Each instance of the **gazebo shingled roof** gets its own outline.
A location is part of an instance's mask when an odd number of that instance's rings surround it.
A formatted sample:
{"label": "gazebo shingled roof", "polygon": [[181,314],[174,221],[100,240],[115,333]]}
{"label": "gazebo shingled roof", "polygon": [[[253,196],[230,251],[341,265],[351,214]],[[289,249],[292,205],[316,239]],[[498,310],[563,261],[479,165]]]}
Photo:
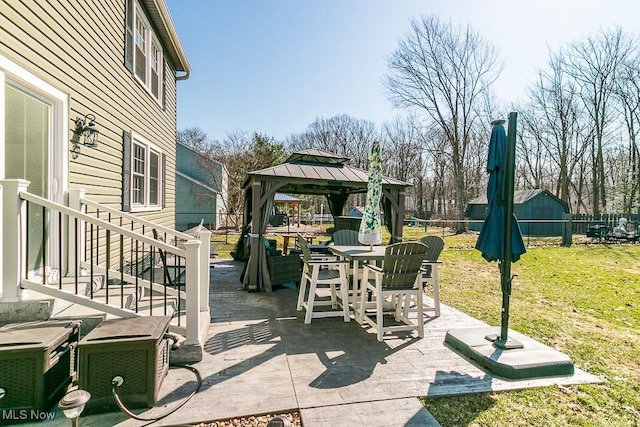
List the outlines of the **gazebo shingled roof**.
{"label": "gazebo shingled roof", "polygon": [[[271,286],[266,267],[266,256],[262,239],[273,202],[275,192],[301,194],[326,195],[331,213],[335,216],[342,215],[347,196],[356,193],[365,193],[367,189],[368,172],[345,164],[349,159],[330,152],[314,149],[310,149],[295,152],[282,164],[249,173],[243,185],[245,192],[245,223],[243,229],[243,234],[251,230],[251,247],[259,249],[250,253],[247,272],[244,277],[245,286],[250,290],[262,289],[270,291]],[[385,213],[385,223],[391,234],[391,243],[401,241],[404,213],[404,190],[411,184],[383,176],[383,206]]]}

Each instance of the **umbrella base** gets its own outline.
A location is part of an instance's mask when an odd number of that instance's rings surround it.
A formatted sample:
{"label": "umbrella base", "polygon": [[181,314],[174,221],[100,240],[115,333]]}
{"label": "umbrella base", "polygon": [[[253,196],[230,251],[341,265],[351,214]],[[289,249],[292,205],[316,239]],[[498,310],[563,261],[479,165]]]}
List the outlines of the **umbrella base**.
{"label": "umbrella base", "polygon": [[568,356],[515,331],[509,330],[509,335],[513,336],[512,340],[520,343],[521,347],[512,349],[500,348],[485,337],[490,336],[500,336],[500,328],[492,327],[484,327],[482,328],[470,328],[449,330],[446,335],[445,342],[449,346],[491,373],[497,376],[509,379],[518,379],[557,376],[568,376],[574,374],[574,365]]}
{"label": "umbrella base", "polygon": [[504,350],[520,349],[524,347],[522,343],[516,340],[509,338],[505,340],[500,339],[500,333],[496,334],[492,334],[485,336],[485,340],[492,342],[494,346]]}

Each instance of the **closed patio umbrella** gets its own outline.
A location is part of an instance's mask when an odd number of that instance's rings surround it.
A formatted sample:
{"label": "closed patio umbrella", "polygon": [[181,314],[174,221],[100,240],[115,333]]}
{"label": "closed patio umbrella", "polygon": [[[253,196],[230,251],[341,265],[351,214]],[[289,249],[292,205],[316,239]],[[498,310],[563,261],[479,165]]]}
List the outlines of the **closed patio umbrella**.
{"label": "closed patio umbrella", "polygon": [[485,219],[475,247],[480,250],[484,258],[489,261],[499,261],[503,297],[502,305],[501,333],[495,344],[503,348],[507,348],[512,344],[517,347],[517,343],[508,343],[509,298],[511,291],[511,263],[517,261],[526,251],[518,224],[513,214],[513,201],[515,158],[515,133],[517,113],[513,112],[509,116],[509,138],[505,135],[504,120],[494,120],[489,146],[487,168],[489,175],[489,180],[487,188],[487,198],[488,206]]}
{"label": "closed patio umbrella", "polygon": [[371,147],[368,158],[369,162],[367,192],[366,203],[358,234],[358,241],[363,244],[373,245],[377,245],[382,242],[381,229],[380,202],[382,190],[382,171],[380,142],[374,141]]}

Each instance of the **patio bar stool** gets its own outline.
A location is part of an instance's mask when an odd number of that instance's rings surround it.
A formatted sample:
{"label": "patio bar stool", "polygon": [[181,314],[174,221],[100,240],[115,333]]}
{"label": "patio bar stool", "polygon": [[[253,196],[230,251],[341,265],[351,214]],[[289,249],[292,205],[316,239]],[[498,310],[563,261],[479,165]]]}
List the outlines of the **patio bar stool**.
{"label": "patio bar stool", "polygon": [[[306,240],[300,236],[298,243],[302,252],[303,267],[297,305],[297,310],[300,311],[304,308],[306,310],[304,323],[309,324],[313,318],[334,317],[342,316],[345,322],[350,322],[348,296],[348,280],[347,275],[348,261],[338,261],[336,257],[318,256],[312,256]],[[316,300],[321,297],[317,292],[323,288],[330,290],[330,300]],[[331,310],[314,310],[320,306],[331,306]]]}
{"label": "patio bar stool", "polygon": [[[438,260],[444,246],[444,240],[438,236],[432,235],[430,236],[425,236],[419,240],[428,247],[427,252],[427,258],[422,265],[422,280],[421,285],[424,292],[423,299],[423,312],[433,312],[434,317],[440,317],[441,314],[438,275],[438,267],[443,263]],[[408,297],[404,309],[405,316],[408,316],[408,312],[414,308],[412,297]],[[433,304],[428,304],[424,297],[429,293],[430,289],[432,293]]]}

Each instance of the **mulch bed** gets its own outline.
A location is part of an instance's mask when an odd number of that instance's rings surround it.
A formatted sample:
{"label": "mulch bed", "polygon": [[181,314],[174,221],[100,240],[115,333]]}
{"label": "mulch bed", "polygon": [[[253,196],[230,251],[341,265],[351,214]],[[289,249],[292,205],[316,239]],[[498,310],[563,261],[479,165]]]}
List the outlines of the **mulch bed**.
{"label": "mulch bed", "polygon": [[195,427],[267,427],[268,422],[276,415],[280,415],[285,416],[292,422],[292,426],[297,427],[302,427],[300,416],[299,412],[295,411],[277,414],[267,414],[254,416],[240,417],[197,424]]}

